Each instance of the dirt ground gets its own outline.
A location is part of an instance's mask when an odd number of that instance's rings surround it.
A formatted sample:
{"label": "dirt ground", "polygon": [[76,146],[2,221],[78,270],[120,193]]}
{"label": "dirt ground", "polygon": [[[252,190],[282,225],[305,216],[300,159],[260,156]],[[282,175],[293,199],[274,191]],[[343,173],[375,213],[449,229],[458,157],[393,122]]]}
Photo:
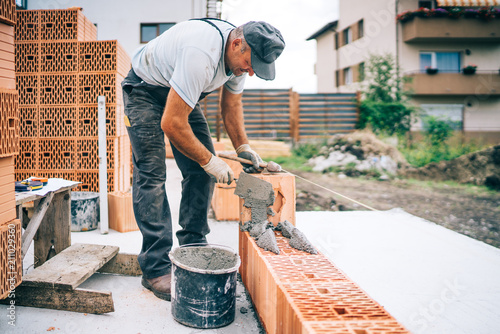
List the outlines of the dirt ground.
{"label": "dirt ground", "polygon": [[[451,186],[443,183],[433,182],[413,182],[398,179],[387,181],[371,180],[359,178],[340,178],[334,173],[320,173],[289,171],[358,201],[373,208],[380,210],[388,210],[394,208],[402,208],[407,212],[496,247],[500,249],[500,192],[490,192],[475,186]],[[297,195],[297,211],[326,210],[338,211],[355,210],[368,210],[363,207],[335,195],[307,182],[297,177],[296,181]]]}

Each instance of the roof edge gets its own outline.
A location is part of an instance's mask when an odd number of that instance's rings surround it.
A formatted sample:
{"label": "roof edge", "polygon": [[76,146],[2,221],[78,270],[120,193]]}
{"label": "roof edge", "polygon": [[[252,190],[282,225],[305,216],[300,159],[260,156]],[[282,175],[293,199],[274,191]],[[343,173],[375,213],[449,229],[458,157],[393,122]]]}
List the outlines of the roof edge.
{"label": "roof edge", "polygon": [[325,32],[330,31],[335,31],[335,30],[337,26],[338,20],[336,20],[331,22],[330,22],[311,35],[311,36],[306,39],[308,41],[314,39],[318,39],[316,38],[324,34]]}

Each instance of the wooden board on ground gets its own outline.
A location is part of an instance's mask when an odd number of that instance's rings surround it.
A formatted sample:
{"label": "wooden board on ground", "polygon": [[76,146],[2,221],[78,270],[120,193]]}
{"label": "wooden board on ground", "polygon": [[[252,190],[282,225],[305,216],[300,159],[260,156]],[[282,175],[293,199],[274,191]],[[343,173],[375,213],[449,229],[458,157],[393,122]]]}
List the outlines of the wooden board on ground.
{"label": "wooden board on ground", "polygon": [[65,290],[71,290],[77,287],[116,255],[120,248],[116,246],[92,245],[88,244],[76,244],[69,247],[34,270],[23,277],[23,285],[34,287],[54,287]]}
{"label": "wooden board on ground", "polygon": [[142,275],[142,271],[140,267],[137,259],[137,255],[133,254],[119,253],[112,259],[101,268],[97,272],[104,273],[109,273],[114,274],[134,276],[138,276]]}
{"label": "wooden board on ground", "polygon": [[[20,286],[16,288],[15,295],[15,306],[23,306],[44,308],[94,314],[100,314],[114,312],[114,305],[111,292],[102,292],[82,289],[68,290],[63,290],[50,287],[40,287],[24,286],[24,282]],[[0,300],[0,304],[9,304],[11,299],[7,298],[3,300]]]}

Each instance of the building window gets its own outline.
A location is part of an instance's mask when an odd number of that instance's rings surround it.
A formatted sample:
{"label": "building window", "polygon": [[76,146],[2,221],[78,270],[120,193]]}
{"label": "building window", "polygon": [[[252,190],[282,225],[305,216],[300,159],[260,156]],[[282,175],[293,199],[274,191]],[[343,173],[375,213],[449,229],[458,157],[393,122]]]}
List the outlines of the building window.
{"label": "building window", "polygon": [[343,32],[343,45],[346,45],[352,42],[352,31],[349,26],[348,28],[344,29]]}
{"label": "building window", "polygon": [[341,71],[337,70],[335,72],[335,86],[338,87],[341,85],[340,82],[340,72]]}
{"label": "building window", "polygon": [[337,33],[339,32],[335,33],[334,38],[334,44],[335,50],[338,50],[339,46],[339,33]]}
{"label": "building window", "polygon": [[359,21],[358,22],[358,39],[362,38],[364,35],[364,21],[363,19]]}
{"label": "building window", "polygon": [[364,81],[365,77],[365,66],[364,62],[360,62],[362,63],[359,63],[358,68],[359,82]]}
{"label": "building window", "polygon": [[14,1],[16,2],[16,8],[19,9],[27,9],[27,0],[18,0]]}
{"label": "building window", "polygon": [[424,8],[433,9],[435,8],[434,1],[432,0],[426,0],[422,1],[418,1],[418,8]]}
{"label": "building window", "polygon": [[426,128],[427,124],[426,120],[430,117],[434,117],[447,123],[455,130],[463,130],[463,116],[464,104],[421,104],[420,106],[423,112],[420,118],[422,123],[420,125],[423,130],[427,130]]}
{"label": "building window", "polygon": [[141,43],[146,43],[150,41],[160,35],[167,30],[172,27],[176,23],[141,23],[140,27],[141,29]]}
{"label": "building window", "polygon": [[460,52],[432,52],[427,51],[423,52],[420,52],[420,71],[425,72],[427,67],[433,68],[437,68],[440,73],[458,73],[461,71]]}
{"label": "building window", "polygon": [[344,84],[347,85],[351,84],[353,81],[353,75],[352,71],[350,67],[348,67],[343,69],[343,74]]}

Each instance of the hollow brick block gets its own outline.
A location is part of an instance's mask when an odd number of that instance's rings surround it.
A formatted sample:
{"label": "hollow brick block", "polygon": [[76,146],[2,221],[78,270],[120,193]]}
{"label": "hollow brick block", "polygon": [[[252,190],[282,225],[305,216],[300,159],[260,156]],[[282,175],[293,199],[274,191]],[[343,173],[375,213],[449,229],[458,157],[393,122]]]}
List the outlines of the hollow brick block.
{"label": "hollow brick block", "polygon": [[16,17],[15,40],[17,42],[36,42],[40,40],[40,11],[28,10],[16,10]]}
{"label": "hollow brick block", "polygon": [[4,157],[8,156],[17,155],[19,152],[20,125],[18,103],[18,95],[16,90],[0,90],[0,157]]}
{"label": "hollow brick block", "polygon": [[18,42],[20,43],[15,43],[15,73],[32,73],[34,74],[40,71],[40,42],[28,42],[22,43]]}
{"label": "hollow brick block", "polygon": [[136,222],[133,211],[132,204],[132,194],[124,192],[112,192],[108,194],[108,205],[109,227],[114,230],[121,232],[137,231],[139,229]]}
{"label": "hollow brick block", "polygon": [[235,185],[216,184],[213,195],[211,203],[214,213],[216,220],[221,221],[221,220],[226,221],[237,221],[239,218],[239,196],[234,195]]}
{"label": "hollow brick block", "polygon": [[22,280],[22,267],[21,244],[21,223],[19,219],[15,219],[0,225],[0,299],[6,298],[12,290],[20,284]]}
{"label": "hollow brick block", "polygon": [[12,220],[16,218],[14,181],[15,181],[14,161],[14,157],[7,157],[3,158],[0,158],[0,225],[4,223]]}
{"label": "hollow brick block", "polygon": [[15,0],[4,0],[0,1],[0,22],[7,25],[12,26],[16,25],[16,7]]}
{"label": "hollow brick block", "polygon": [[[275,213],[274,216],[268,216],[268,220],[276,226],[280,222],[287,220],[292,224],[295,225],[295,212],[296,202],[295,179],[294,175],[287,173],[258,173],[250,175],[271,183],[272,184],[275,196],[275,201],[272,207]],[[239,221],[243,223],[251,220],[251,209],[243,206],[244,201],[240,198],[240,209],[241,215]]]}

